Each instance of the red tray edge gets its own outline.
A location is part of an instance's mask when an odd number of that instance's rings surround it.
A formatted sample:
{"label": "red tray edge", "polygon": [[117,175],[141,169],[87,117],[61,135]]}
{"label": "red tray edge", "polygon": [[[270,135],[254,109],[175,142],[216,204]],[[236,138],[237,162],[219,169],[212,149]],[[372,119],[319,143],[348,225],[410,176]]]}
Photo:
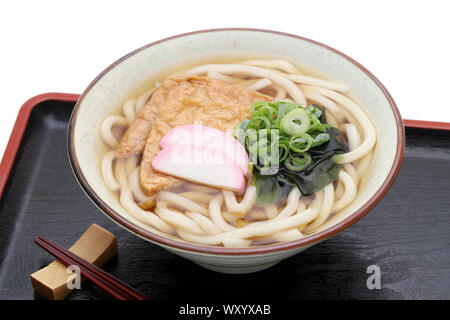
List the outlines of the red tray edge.
{"label": "red tray edge", "polygon": [[57,93],[52,92],[38,95],[31,98],[24,103],[19,112],[12,131],[0,164],[0,198],[1,198],[16,156],[32,110],[37,105],[45,101],[52,100],[57,100],[71,102],[75,102],[79,99],[79,94]]}
{"label": "red tray edge", "polygon": [[[0,165],[0,198],[1,198],[8,179],[24,133],[27,125],[30,114],[35,106],[45,101],[52,100],[56,100],[70,102],[76,102],[80,95],[76,94],[60,93],[53,92],[49,93],[44,93],[31,98],[24,103],[19,112],[6,148]],[[408,127],[420,128],[438,130],[450,130],[450,123],[416,120],[407,120],[403,120],[405,126]]]}

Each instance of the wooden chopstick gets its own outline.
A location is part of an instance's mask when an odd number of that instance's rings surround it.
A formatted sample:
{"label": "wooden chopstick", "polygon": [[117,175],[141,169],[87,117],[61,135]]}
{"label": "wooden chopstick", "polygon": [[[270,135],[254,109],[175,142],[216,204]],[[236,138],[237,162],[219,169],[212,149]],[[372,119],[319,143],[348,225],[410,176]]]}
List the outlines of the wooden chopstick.
{"label": "wooden chopstick", "polygon": [[114,298],[120,300],[148,300],[150,299],[135,289],[126,284],[100,268],[90,263],[66,249],[52,240],[42,237],[35,238],[35,243],[67,265],[75,265],[79,267],[82,275]]}

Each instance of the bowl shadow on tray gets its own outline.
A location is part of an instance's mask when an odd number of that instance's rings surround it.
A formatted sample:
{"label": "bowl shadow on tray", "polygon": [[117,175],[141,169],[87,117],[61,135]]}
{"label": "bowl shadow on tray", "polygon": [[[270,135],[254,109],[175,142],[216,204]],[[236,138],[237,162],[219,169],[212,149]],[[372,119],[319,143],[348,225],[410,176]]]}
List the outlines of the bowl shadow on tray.
{"label": "bowl shadow on tray", "polygon": [[[139,239],[130,239],[126,242],[122,241],[119,245],[119,254],[105,265],[104,269],[156,300],[163,299],[215,301],[232,298],[279,299],[386,299],[403,299],[403,295],[385,287],[380,290],[369,290],[366,285],[367,276],[366,266],[372,262],[355,254],[338,252],[331,255],[336,246],[342,246],[342,242],[352,242],[352,238],[343,236],[341,240],[331,240],[318,245],[303,253],[290,258],[269,269],[252,274],[234,275],[218,273],[204,269],[194,263],[171,254],[156,246]],[[410,277],[406,263],[399,262],[392,265],[379,263],[383,256],[371,260],[378,263],[389,279],[383,278],[383,285],[387,282],[397,282]],[[81,290],[75,290],[67,299],[111,299],[105,293],[88,282],[84,282]],[[36,293],[34,299],[41,299]]]}
{"label": "bowl shadow on tray", "polygon": [[[110,271],[120,278],[127,279],[128,283],[138,288],[154,299],[179,299],[188,300],[193,299],[212,300],[236,298],[308,299],[403,299],[403,295],[387,288],[385,284],[404,280],[410,276],[405,262],[399,262],[392,264],[384,263],[383,259],[390,255],[390,252],[370,258],[356,254],[351,247],[368,248],[369,245],[359,242],[355,244],[356,239],[343,235],[313,247],[309,250],[288,259],[269,269],[252,274],[236,275],[224,274],[206,270],[192,262],[173,255],[153,245],[139,239],[126,242],[122,241],[119,247],[119,257],[105,266],[105,270]],[[366,273],[367,265],[378,264],[383,271],[383,287],[379,290],[368,290],[366,282],[370,274]],[[346,250],[342,250],[342,246],[347,246]]]}

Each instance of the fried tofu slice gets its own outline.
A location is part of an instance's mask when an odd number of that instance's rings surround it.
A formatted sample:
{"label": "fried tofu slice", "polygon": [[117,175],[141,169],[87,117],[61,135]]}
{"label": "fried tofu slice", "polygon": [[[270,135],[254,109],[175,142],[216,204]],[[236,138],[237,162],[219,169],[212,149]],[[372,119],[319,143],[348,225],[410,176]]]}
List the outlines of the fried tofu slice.
{"label": "fried tofu slice", "polygon": [[131,125],[123,137],[117,149],[118,157],[126,157],[143,151],[143,155],[140,170],[140,179],[141,187],[147,195],[153,195],[163,189],[179,183],[179,179],[153,171],[152,162],[161,149],[160,144],[162,137],[175,127],[199,122],[203,125],[224,131],[231,129],[245,118],[250,118],[250,106],[255,102],[263,100],[271,101],[272,98],[252,90],[205,77],[180,75],[176,75],[166,79],[153,95],[148,103],[139,113],[137,118]]}

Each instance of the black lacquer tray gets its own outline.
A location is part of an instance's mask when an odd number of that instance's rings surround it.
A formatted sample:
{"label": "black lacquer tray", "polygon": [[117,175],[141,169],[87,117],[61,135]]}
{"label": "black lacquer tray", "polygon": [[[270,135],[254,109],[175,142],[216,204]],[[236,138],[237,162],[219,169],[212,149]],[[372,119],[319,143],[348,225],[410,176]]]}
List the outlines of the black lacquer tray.
{"label": "black lacquer tray", "polygon": [[[154,299],[211,300],[249,298],[292,299],[450,299],[450,143],[450,124],[406,121],[407,142],[404,162],[400,174],[392,188],[376,208],[361,220],[336,236],[276,265],[262,272],[244,275],[227,275],[206,270],[187,260],[178,257],[129,233],[115,224],[98,211],[82,191],[72,174],[66,150],[66,129],[77,95],[57,94],[45,94],[32,99],[25,104],[20,113],[0,168],[0,186],[3,192],[0,202],[0,299],[41,299],[33,291],[29,278],[30,274],[51,262],[53,258],[33,243],[34,237],[44,235],[68,247],[94,222],[116,234],[119,245],[119,255],[104,266],[106,270]],[[104,293],[91,284],[86,282],[66,299],[110,299]],[[367,289],[367,267],[377,265],[381,271],[381,289]]]}

